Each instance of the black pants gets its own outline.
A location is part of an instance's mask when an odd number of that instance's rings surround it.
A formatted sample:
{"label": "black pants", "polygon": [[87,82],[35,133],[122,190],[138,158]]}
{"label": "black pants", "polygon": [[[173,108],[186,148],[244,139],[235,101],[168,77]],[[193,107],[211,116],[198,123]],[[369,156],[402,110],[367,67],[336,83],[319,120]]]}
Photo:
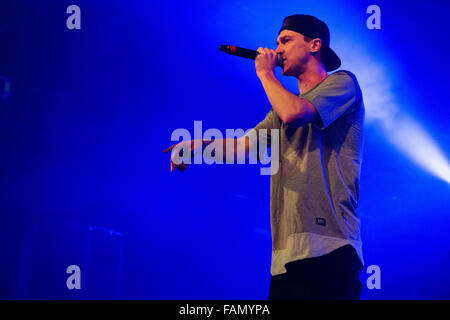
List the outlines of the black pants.
{"label": "black pants", "polygon": [[285,264],[287,273],[271,277],[268,300],[298,300],[309,299],[320,300],[325,299],[329,300],[344,299],[358,300],[360,296],[362,285],[359,279],[359,275],[363,267],[358,257],[354,248],[349,244],[335,250],[328,254],[319,257],[303,259]]}

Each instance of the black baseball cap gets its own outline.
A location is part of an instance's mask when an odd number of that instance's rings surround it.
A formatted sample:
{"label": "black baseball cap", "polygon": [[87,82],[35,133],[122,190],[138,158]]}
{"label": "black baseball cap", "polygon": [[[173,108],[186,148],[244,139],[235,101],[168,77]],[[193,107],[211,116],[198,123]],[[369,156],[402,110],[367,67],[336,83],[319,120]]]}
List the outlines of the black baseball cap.
{"label": "black baseball cap", "polygon": [[330,33],[326,24],[322,21],[315,17],[310,15],[297,14],[286,17],[280,30],[279,33],[284,30],[290,30],[296,32],[313,39],[320,38],[322,42],[321,53],[322,61],[327,72],[332,71],[339,68],[341,64],[341,60],[333,50],[329,47],[330,41]]}

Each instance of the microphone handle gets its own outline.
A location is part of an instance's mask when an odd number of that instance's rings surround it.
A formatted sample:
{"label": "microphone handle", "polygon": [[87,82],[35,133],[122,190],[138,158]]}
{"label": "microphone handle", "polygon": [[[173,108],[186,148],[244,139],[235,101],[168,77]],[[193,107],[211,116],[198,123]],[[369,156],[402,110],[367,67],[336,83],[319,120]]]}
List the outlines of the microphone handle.
{"label": "microphone handle", "polygon": [[[229,54],[246,58],[254,60],[259,53],[260,52],[256,51],[239,47],[238,47],[231,45],[219,45],[219,50]],[[283,65],[283,61],[280,54],[278,54],[277,57],[277,61],[276,66],[278,66],[282,67]]]}

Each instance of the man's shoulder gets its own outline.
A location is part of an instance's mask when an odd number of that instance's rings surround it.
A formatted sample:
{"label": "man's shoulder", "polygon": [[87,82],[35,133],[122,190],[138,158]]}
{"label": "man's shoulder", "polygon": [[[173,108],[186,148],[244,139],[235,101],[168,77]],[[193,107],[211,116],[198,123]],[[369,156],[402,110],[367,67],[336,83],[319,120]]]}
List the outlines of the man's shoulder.
{"label": "man's shoulder", "polygon": [[336,85],[345,87],[354,92],[354,94],[360,98],[362,98],[362,93],[357,79],[355,75],[351,72],[347,70],[338,70],[327,77],[328,80],[335,83]]}
{"label": "man's shoulder", "polygon": [[347,70],[339,70],[329,75],[327,78],[330,81],[348,82],[352,82],[356,87],[360,87],[359,86],[356,76],[351,72]]}

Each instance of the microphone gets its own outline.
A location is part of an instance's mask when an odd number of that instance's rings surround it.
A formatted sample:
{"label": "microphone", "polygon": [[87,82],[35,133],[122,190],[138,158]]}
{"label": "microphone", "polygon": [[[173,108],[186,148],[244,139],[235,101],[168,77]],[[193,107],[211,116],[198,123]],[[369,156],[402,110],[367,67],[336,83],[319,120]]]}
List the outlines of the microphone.
{"label": "microphone", "polygon": [[[239,47],[238,47],[231,45],[219,45],[219,50],[229,54],[254,60],[259,53],[260,52],[256,51]],[[283,61],[281,57],[281,54],[277,54],[277,59],[276,66],[283,67]]]}

